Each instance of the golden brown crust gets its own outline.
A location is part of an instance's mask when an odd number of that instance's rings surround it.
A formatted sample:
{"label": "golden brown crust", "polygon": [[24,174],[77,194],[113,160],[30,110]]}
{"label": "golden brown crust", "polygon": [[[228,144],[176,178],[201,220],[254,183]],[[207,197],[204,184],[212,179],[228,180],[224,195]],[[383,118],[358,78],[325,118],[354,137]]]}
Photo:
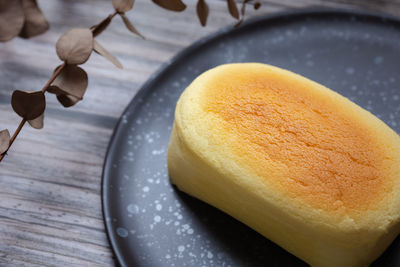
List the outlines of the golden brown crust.
{"label": "golden brown crust", "polygon": [[329,95],[315,94],[314,90],[309,90],[310,84],[302,83],[295,79],[286,79],[278,74],[253,71],[248,71],[245,75],[233,69],[228,73],[208,81],[202,102],[203,110],[216,116],[225,122],[226,130],[238,135],[237,143],[231,144],[233,151],[269,185],[276,187],[289,197],[295,199],[299,198],[314,208],[329,211],[344,209],[346,213],[354,213],[373,208],[392,186],[392,181],[387,178],[388,173],[383,164],[385,155],[369,128],[358,120],[349,110],[344,110],[338,101],[331,101]]}

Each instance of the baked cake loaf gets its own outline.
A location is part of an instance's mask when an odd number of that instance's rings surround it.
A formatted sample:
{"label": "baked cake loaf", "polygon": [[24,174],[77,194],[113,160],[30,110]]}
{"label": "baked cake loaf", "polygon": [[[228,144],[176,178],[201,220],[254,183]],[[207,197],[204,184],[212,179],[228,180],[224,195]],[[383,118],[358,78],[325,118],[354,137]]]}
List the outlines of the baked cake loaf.
{"label": "baked cake loaf", "polygon": [[227,213],[254,229],[286,250],[315,267],[342,267],[367,266],[379,256],[398,235],[400,228],[400,137],[382,121],[346,98],[315,82],[286,70],[268,65],[255,63],[223,65],[207,71],[194,80],[181,96],[177,104],[174,124],[168,151],[168,167],[171,181],[181,190]]}

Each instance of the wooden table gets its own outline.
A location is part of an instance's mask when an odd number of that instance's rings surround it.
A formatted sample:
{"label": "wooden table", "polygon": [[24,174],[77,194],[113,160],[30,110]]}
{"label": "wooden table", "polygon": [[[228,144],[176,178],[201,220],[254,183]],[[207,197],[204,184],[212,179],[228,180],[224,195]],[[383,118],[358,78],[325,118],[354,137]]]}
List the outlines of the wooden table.
{"label": "wooden table", "polygon": [[[225,1],[209,0],[210,15],[207,28],[200,27],[195,14],[195,1],[189,1],[187,10],[182,13],[169,12],[155,5],[151,1],[138,0],[128,16],[148,40],[141,40],[127,31],[119,18],[115,19],[109,29],[97,39],[120,59],[125,69],[120,70],[98,55],[92,55],[90,60],[83,66],[89,74],[89,87],[84,100],[68,110],[61,107],[53,95],[48,95],[44,130],[39,131],[26,126],[5,159],[0,165],[0,266],[113,266],[115,262],[104,229],[101,206],[100,190],[102,166],[109,140],[118,119],[125,107],[141,86],[160,66],[178,52],[200,38],[235,21],[227,14]],[[55,44],[61,33],[72,27],[88,27],[98,22],[112,11],[111,1],[89,0],[38,0],[52,28],[46,33],[30,40],[16,39],[7,43],[0,43],[0,128],[14,131],[20,119],[11,109],[10,98],[13,90],[40,90],[56,66],[60,64],[55,52]],[[248,17],[271,13],[290,8],[299,8],[309,6],[324,6],[378,11],[400,15],[400,0],[264,0],[262,6],[258,11],[248,8]]]}

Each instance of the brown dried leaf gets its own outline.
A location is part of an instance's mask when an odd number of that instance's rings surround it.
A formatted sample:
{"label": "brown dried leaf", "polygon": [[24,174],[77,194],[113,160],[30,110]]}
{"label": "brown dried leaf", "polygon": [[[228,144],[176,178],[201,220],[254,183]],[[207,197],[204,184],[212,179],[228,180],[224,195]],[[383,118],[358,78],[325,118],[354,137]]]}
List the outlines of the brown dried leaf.
{"label": "brown dried leaf", "polygon": [[255,10],[257,10],[261,7],[261,3],[257,1],[258,2],[255,2],[253,6]]}
{"label": "brown dried leaf", "polygon": [[32,127],[36,129],[42,129],[44,125],[44,114],[43,112],[40,116],[35,119],[31,120],[28,120],[28,122],[31,126]]}
{"label": "brown dried leaf", "polygon": [[236,24],[235,23],[234,27],[237,28],[242,24],[243,20],[243,18],[240,18]]}
{"label": "brown dried leaf", "polygon": [[57,95],[64,94],[73,96],[81,100],[85,94],[88,83],[88,77],[85,71],[81,68],[75,65],[66,65],[61,71],[49,88],[46,90],[50,93],[53,93]]}
{"label": "brown dried leaf", "polygon": [[98,24],[91,27],[92,32],[94,37],[95,37],[102,33],[109,25],[112,20],[112,15],[109,15],[109,16]]}
{"label": "brown dried leaf", "polygon": [[24,23],[24,14],[22,6],[22,0],[0,0],[0,42],[8,41],[12,39],[18,35],[22,28]]}
{"label": "brown dried leaf", "polygon": [[1,131],[0,132],[0,154],[2,154],[7,151],[8,147],[9,147],[10,139],[11,138],[10,135],[9,131],[6,129]]}
{"label": "brown dried leaf", "polygon": [[36,0],[22,0],[24,15],[25,19],[23,27],[19,35],[24,38],[29,38],[43,33],[49,29],[49,25],[46,19],[39,8],[37,4]]}
{"label": "brown dried leaf", "polygon": [[227,0],[228,9],[230,14],[231,14],[231,16],[237,19],[239,19],[239,13],[237,5],[235,1],[236,0]]}
{"label": "brown dried leaf", "polygon": [[60,59],[64,61],[68,64],[82,64],[86,62],[90,56],[93,49],[93,36],[92,32],[88,29],[84,28],[73,28],[67,32],[62,35],[58,40],[56,46],[56,52]]}
{"label": "brown dried leaf", "polygon": [[139,36],[143,39],[145,39],[145,37],[139,32],[137,30],[130,21],[125,15],[126,14],[120,14],[121,17],[124,23],[128,30],[135,34]]}
{"label": "brown dried leaf", "polygon": [[197,14],[199,19],[202,26],[206,26],[206,24],[209,12],[209,8],[205,0],[198,0],[196,10],[197,8]]}
{"label": "brown dried leaf", "polygon": [[134,4],[134,0],[113,0],[112,3],[114,8],[117,12],[122,13],[126,12],[132,9]]}
{"label": "brown dried leaf", "polygon": [[117,58],[116,58],[111,54],[95,40],[94,41],[94,51],[99,54],[101,55],[107,59],[111,62],[117,67],[121,69],[123,68],[122,64],[119,62]]}
{"label": "brown dried leaf", "polygon": [[241,16],[239,20],[235,25],[235,28],[239,27],[243,21],[244,20],[245,12],[246,4],[252,0],[245,0],[242,2],[241,11]]}
{"label": "brown dried leaf", "polygon": [[61,94],[56,96],[58,97],[57,98],[60,103],[65,107],[67,108],[72,106],[76,104],[76,103],[80,101],[80,99],[73,96]]}
{"label": "brown dried leaf", "polygon": [[181,0],[152,0],[154,3],[168,10],[180,12],[184,10],[185,10],[186,6]]}
{"label": "brown dried leaf", "polygon": [[44,112],[46,104],[45,97],[44,93],[42,91],[32,92],[28,92],[17,90],[13,92],[11,102],[13,110],[21,117],[27,120],[32,120],[40,116]]}
{"label": "brown dried leaf", "polygon": [[245,0],[242,2],[241,13],[242,17],[244,17],[245,13],[246,4],[252,0]]}

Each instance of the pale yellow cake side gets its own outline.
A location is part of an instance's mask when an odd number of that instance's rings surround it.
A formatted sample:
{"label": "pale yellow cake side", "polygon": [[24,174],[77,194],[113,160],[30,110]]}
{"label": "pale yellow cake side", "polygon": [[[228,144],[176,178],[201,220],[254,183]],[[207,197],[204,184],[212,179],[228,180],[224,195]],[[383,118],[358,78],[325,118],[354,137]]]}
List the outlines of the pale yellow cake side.
{"label": "pale yellow cake side", "polygon": [[[171,180],[181,190],[214,206],[246,224],[285,249],[313,266],[319,267],[330,266],[367,266],[382,253],[398,234],[400,217],[400,137],[381,121],[371,114],[345,98],[318,84],[288,71],[267,65],[253,63],[222,65],[201,75],[185,90],[177,104],[175,119],[168,152],[168,167]],[[259,159],[254,152],[262,152],[258,146],[243,140],[243,126],[240,118],[227,119],[206,106],[222,96],[209,94],[210,90],[217,90],[224,86],[224,79],[228,77],[234,83],[250,75],[271,77],[277,81],[284,79],[285,88],[297,87],[294,94],[305,95],[319,103],[325,102],[331,115],[343,117],[347,127],[354,127],[355,131],[361,129],[366,131],[364,140],[373,142],[370,149],[364,152],[355,139],[343,140],[360,150],[360,159],[376,157],[377,166],[363,166],[364,162],[355,161],[352,171],[365,175],[364,169],[379,167],[369,181],[358,181],[357,177],[348,184],[358,190],[358,186],[365,184],[372,202],[355,192],[356,198],[352,198],[351,191],[342,190],[340,198],[332,204],[329,199],[337,195],[325,190],[347,187],[348,178],[338,181],[336,185],[324,185],[316,187],[311,180],[298,181],[299,177],[295,177],[292,185],[287,171],[296,171],[296,165],[291,166],[288,158],[286,163],[273,158]],[[307,195],[308,189],[321,195],[314,198]],[[236,105],[238,95],[232,94],[232,105]],[[324,116],[323,112],[316,111],[317,116]],[[315,122],[314,127],[318,130],[321,125]],[[299,166],[299,173],[304,172],[303,167]],[[312,183],[307,186],[303,189],[303,183]],[[376,156],[368,153],[373,152],[374,147]],[[331,152],[321,151],[323,155]],[[252,106],[251,112],[257,112]],[[280,104],[285,105],[283,98]],[[279,82],[273,85],[280,86]],[[338,162],[342,165],[347,162]]]}

